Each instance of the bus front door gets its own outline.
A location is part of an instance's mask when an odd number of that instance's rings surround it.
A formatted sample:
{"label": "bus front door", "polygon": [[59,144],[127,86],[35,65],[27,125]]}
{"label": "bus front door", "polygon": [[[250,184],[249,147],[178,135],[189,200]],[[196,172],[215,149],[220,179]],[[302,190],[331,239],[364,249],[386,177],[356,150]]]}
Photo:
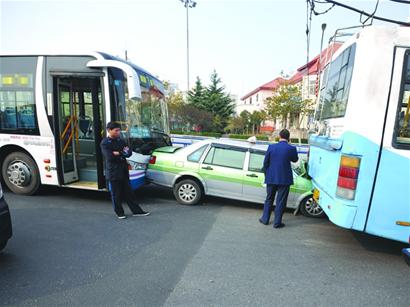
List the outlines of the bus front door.
{"label": "bus front door", "polygon": [[56,80],[56,86],[57,92],[55,97],[57,98],[56,104],[57,104],[58,115],[56,119],[56,122],[58,129],[56,129],[56,137],[59,144],[57,151],[58,155],[60,158],[60,166],[62,173],[59,179],[63,181],[62,184],[68,184],[79,180],[76,156],[76,139],[77,139],[76,135],[77,131],[76,127],[77,123],[76,109],[74,103],[74,94],[71,83],[57,78]]}
{"label": "bus front door", "polygon": [[59,152],[60,162],[63,176],[59,177],[63,184],[75,183],[76,187],[89,189],[101,189],[105,188],[105,181],[103,171],[103,165],[102,156],[99,145],[103,136],[102,108],[103,108],[101,88],[101,83],[98,77],[87,76],[83,77],[57,77],[55,81],[57,91],[56,96],[57,98],[58,114]]}

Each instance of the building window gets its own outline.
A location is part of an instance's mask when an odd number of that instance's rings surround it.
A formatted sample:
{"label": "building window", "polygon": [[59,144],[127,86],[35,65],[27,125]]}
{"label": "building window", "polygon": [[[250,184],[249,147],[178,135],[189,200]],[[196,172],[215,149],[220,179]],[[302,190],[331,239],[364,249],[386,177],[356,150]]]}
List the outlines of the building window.
{"label": "building window", "polygon": [[250,97],[249,104],[252,104],[252,97]]}
{"label": "building window", "polygon": [[258,93],[256,96],[256,102],[260,101],[259,100]]}

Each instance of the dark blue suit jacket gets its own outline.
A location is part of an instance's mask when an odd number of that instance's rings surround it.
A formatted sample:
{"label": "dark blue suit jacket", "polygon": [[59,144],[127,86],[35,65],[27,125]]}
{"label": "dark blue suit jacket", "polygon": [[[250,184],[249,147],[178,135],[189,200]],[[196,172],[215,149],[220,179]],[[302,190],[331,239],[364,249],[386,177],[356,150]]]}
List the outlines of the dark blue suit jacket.
{"label": "dark blue suit jacket", "polygon": [[298,156],[296,147],[290,145],[285,141],[281,141],[275,144],[269,145],[268,149],[265,155],[264,164],[265,182],[266,184],[285,185],[293,185],[293,178],[291,166],[291,162],[298,162]]}

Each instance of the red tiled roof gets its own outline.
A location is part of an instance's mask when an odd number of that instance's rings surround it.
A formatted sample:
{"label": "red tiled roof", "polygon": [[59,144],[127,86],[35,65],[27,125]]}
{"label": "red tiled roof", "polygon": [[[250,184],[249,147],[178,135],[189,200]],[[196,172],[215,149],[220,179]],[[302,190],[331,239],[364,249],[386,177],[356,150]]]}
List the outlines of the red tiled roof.
{"label": "red tiled roof", "polygon": [[250,92],[241,98],[241,100],[244,100],[258,92],[262,90],[270,90],[272,91],[278,88],[285,79],[281,78],[283,77],[278,77],[271,81],[267,83],[266,83]]}
{"label": "red tiled roof", "polygon": [[[332,54],[336,52],[343,43],[335,42],[330,46],[322,51],[321,55],[322,57],[322,64],[320,64],[320,54],[315,57],[308,63],[298,68],[296,73],[289,79],[289,83],[294,84],[298,83],[302,81],[304,75],[311,75],[319,73],[319,64],[322,70],[328,64],[331,58]],[[242,101],[262,90],[269,90],[273,91],[279,87],[285,79],[279,77],[259,87],[248,93],[241,98]]]}
{"label": "red tiled roof", "polygon": [[318,63],[320,62],[320,54],[318,55],[314,58],[308,63],[298,68],[296,73],[291,77],[289,81],[293,84],[301,82],[304,75],[310,75],[317,74],[319,71],[319,67],[320,65],[320,70],[324,70],[323,69],[329,62],[331,58],[332,54],[336,52],[342,44],[337,42],[336,42],[329,47],[323,50],[321,54],[322,60],[322,64]]}

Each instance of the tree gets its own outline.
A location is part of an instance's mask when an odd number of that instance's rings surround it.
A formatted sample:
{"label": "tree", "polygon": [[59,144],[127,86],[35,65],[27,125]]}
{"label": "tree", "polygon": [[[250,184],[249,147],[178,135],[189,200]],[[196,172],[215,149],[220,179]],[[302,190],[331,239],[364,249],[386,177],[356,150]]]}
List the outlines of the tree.
{"label": "tree", "polygon": [[313,112],[313,105],[312,101],[308,100],[303,100],[299,87],[291,84],[287,80],[283,81],[278,90],[274,93],[272,97],[267,98],[265,102],[266,104],[265,112],[266,112],[268,117],[272,119],[276,123],[277,118],[281,118],[284,124],[285,128],[289,128],[290,124],[288,120],[290,116],[291,119],[296,119],[296,125],[298,129],[303,119],[303,115],[308,114]]}
{"label": "tree", "polygon": [[266,113],[263,111],[254,111],[250,116],[250,122],[252,126],[252,133],[254,134],[256,133],[257,135],[260,131],[260,129],[262,121],[266,119]]}
{"label": "tree", "polygon": [[210,85],[206,89],[204,93],[204,103],[203,108],[207,111],[213,114],[214,118],[213,120],[214,130],[220,132],[222,132],[227,125],[230,118],[233,115],[235,107],[232,100],[229,95],[225,93],[225,87],[221,84],[221,80],[218,75],[215,69],[211,76],[210,81]]}
{"label": "tree", "polygon": [[195,107],[199,109],[206,109],[205,104],[205,90],[199,77],[197,77],[194,88],[188,91],[188,95],[187,100],[188,98],[188,103]]}
{"label": "tree", "polygon": [[246,130],[247,135],[249,133],[250,119],[251,113],[246,110],[245,110],[240,113],[240,117],[242,118],[244,125],[244,131]]}
{"label": "tree", "polygon": [[229,121],[228,125],[226,129],[228,131],[232,133],[239,134],[244,132],[246,127],[248,124],[243,117],[239,116],[233,116]]}

